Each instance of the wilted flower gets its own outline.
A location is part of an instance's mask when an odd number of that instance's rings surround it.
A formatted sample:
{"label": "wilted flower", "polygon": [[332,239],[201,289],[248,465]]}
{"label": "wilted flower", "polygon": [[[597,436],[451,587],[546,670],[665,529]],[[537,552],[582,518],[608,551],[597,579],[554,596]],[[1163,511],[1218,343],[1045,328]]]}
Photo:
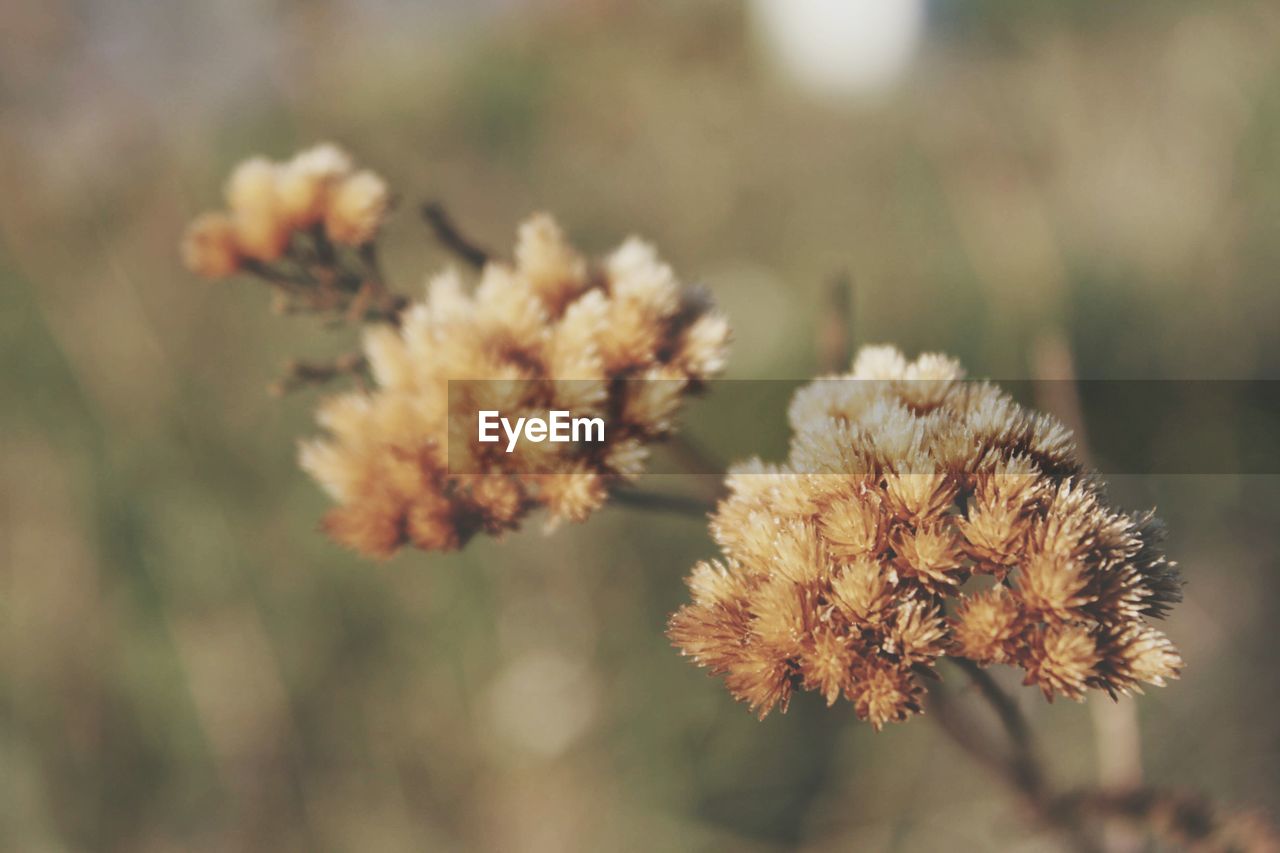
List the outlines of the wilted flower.
{"label": "wilted flower", "polygon": [[[365,352],[378,388],[330,398],[318,417],[330,436],[303,444],[301,462],[339,504],[325,518],[324,527],[335,540],[369,556],[386,557],[407,543],[429,551],[457,548],[481,531],[494,534],[516,528],[533,508],[545,506],[552,521],[584,519],[605,501],[610,487],[639,473],[650,442],[666,434],[685,395],[722,368],[729,327],[700,293],[683,287],[649,245],[632,238],[598,264],[590,264],[571,247],[549,216],[535,216],[520,226],[514,263],[488,262],[473,293],[467,292],[459,275],[449,270],[430,281],[426,300],[401,312],[399,326],[373,327],[366,333]],[[477,442],[477,411],[496,410],[504,415],[545,414],[557,409],[606,419],[603,443],[520,443],[514,448]]]}
{"label": "wilted flower", "polygon": [[671,618],[669,635],[682,652],[725,678],[729,690],[761,715],[787,702],[793,688],[817,690],[832,704],[842,694],[877,728],[920,711],[921,676],[943,655],[1018,665],[1045,694],[1081,698],[1088,687],[1124,694],[1178,675],[1182,662],[1170,641],[1146,621],[1161,616],[1181,597],[1177,572],[1159,550],[1160,530],[1150,515],[1130,516],[1107,507],[1095,477],[1078,463],[1068,430],[1052,418],[1026,411],[991,383],[962,383],[959,364],[941,355],[925,355],[910,363],[893,347],[870,347],[859,352],[850,375],[815,382],[798,392],[789,411],[794,432],[789,462],[777,468],[752,460],[729,473],[730,495],[718,508],[710,525],[724,558],[696,566],[688,580],[694,599]]}

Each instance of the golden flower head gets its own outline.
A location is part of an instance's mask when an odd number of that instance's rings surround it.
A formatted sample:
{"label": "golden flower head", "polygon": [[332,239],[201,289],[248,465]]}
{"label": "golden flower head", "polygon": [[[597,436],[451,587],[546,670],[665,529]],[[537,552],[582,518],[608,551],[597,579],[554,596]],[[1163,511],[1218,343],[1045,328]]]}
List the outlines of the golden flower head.
{"label": "golden flower head", "polygon": [[[729,328],[701,294],[683,286],[648,244],[632,239],[599,263],[590,263],[570,246],[550,216],[535,216],[520,227],[513,263],[489,262],[472,293],[453,270],[431,280],[425,300],[404,310],[399,326],[374,327],[366,334],[365,351],[377,388],[332,398],[322,406],[318,419],[329,435],[304,443],[300,461],[339,504],[326,517],[325,528],[335,540],[369,556],[388,556],[407,543],[426,550],[456,549],[480,532],[495,534],[517,527],[533,508],[546,508],[550,523],[582,520],[603,504],[611,487],[639,473],[650,443],[668,434],[684,397],[722,364]],[[477,411],[543,414],[556,408],[607,419],[603,443],[520,443],[514,449],[476,442]]]}
{"label": "golden flower head", "polygon": [[920,711],[918,677],[944,655],[1019,666],[1046,695],[1081,698],[1089,687],[1122,694],[1178,676],[1183,662],[1169,640],[1146,621],[1163,615],[1181,596],[1176,569],[1159,551],[1159,529],[1150,515],[1131,516],[1107,507],[1096,479],[1078,463],[1067,431],[1054,419],[1026,411],[992,384],[963,382],[959,364],[941,355],[925,355],[911,363],[893,347],[867,347],[858,354],[850,374],[816,381],[797,392],[790,410],[793,435],[790,460],[779,467],[753,461],[730,472],[729,493],[712,518],[711,530],[723,553],[723,562],[698,564],[689,580],[694,598],[671,618],[668,635],[682,652],[724,678],[731,692],[763,716],[798,688],[851,700],[856,714],[878,727]]}

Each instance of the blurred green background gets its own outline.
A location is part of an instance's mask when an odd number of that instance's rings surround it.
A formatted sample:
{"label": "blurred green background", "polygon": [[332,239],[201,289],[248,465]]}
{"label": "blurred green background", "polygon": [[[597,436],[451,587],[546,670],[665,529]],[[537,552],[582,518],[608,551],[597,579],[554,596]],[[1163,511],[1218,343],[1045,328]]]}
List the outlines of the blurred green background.
{"label": "blurred green background", "polygon": [[[1027,830],[1002,792],[922,719],[880,733],[807,695],[762,724],[668,646],[662,632],[690,564],[714,552],[701,522],[614,508],[548,539],[532,529],[446,557],[411,553],[374,565],[333,548],[314,529],[327,500],[294,465],[295,440],[312,432],[312,391],[273,401],[263,390],[287,356],[320,356],[350,347],[351,335],[267,315],[265,292],[247,280],[209,286],[181,270],[175,248],[185,221],[218,202],[222,177],[250,152],[281,158],[314,141],[334,139],[387,178],[404,203],[387,231],[387,269],[409,291],[447,260],[412,214],[418,200],[440,199],[483,245],[505,250],[521,217],[550,209],[582,247],[600,253],[634,232],[652,239],[687,280],[706,282],[732,319],[737,340],[731,378],[809,377],[832,274],[846,270],[856,282],[855,339],[952,352],[975,374],[1017,379],[1073,370],[1082,378],[1280,378],[1280,9],[1272,2],[938,0],[903,14],[872,46],[822,46],[836,28],[787,16],[776,2],[328,2],[129,3],[87,0],[10,0],[0,16],[0,543],[2,550],[0,849],[28,851],[419,850],[1044,850],[1054,842]],[[1112,496],[1129,509],[1159,504],[1190,585],[1166,627],[1188,660],[1183,679],[1136,701],[1146,778],[1269,810],[1280,804],[1280,680],[1275,667],[1280,517],[1276,476],[1117,477]],[[1107,771],[1107,712],[1019,692],[1062,784],[1085,784]],[[688,432],[706,446],[735,425],[703,399],[687,409]],[[784,412],[759,413],[760,446],[785,446]],[[803,62],[867,56],[824,77]]]}

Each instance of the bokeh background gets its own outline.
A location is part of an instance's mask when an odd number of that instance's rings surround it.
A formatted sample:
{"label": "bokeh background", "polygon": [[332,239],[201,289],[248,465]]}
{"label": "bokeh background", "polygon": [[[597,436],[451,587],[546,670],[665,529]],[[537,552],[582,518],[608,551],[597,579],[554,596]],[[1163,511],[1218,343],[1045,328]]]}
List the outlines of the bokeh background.
{"label": "bokeh background", "polygon": [[[326,500],[294,464],[295,439],[312,431],[313,391],[274,401],[263,391],[287,356],[321,356],[351,347],[351,335],[267,315],[265,293],[248,281],[208,285],[181,270],[175,248],[185,220],[218,201],[223,175],[249,152],[280,156],[330,138],[385,175],[404,202],[386,234],[388,271],[408,291],[448,260],[412,213],[419,200],[439,199],[482,244],[503,250],[527,212],[551,209],[582,247],[602,252],[633,232],[652,238],[686,279],[706,282],[732,318],[737,340],[731,378],[803,378],[814,373],[832,276],[854,278],[853,339],[953,352],[978,376],[1142,379],[1280,378],[1280,8],[1268,0],[962,0],[717,2],[301,0],[121,4],[112,0],[10,0],[0,12],[0,678],[0,848],[17,851],[432,850],[1044,850],[1055,842],[1028,831],[1003,793],[922,718],[880,733],[807,695],[762,724],[668,646],[662,632],[688,566],[714,552],[701,521],[616,508],[546,539],[536,529],[445,557],[412,553],[375,565],[333,548],[314,530]],[[1128,508],[1159,505],[1189,587],[1167,628],[1188,659],[1184,679],[1136,701],[1137,734],[1107,711],[1019,692],[1062,784],[1087,784],[1138,743],[1147,779],[1272,811],[1280,804],[1278,478],[1236,473],[1116,478],[1112,495]],[[703,399],[687,410],[688,433],[714,452],[717,434],[743,429]],[[751,423],[763,447],[785,446],[785,413],[766,410]],[[1125,429],[1101,416],[1090,432]]]}

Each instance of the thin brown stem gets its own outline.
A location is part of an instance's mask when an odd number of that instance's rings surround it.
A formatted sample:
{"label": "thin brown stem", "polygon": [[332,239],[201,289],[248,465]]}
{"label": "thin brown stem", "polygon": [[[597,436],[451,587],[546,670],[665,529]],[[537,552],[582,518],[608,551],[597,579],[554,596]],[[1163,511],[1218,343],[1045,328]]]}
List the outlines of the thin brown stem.
{"label": "thin brown stem", "polygon": [[1074,849],[1086,853],[1099,850],[1097,842],[1083,829],[1076,814],[1060,807],[1058,798],[1051,793],[1043,765],[1038,756],[1029,726],[1016,703],[985,670],[968,660],[952,659],[969,676],[978,694],[994,712],[1008,745],[993,743],[971,716],[954,702],[953,696],[938,684],[926,694],[929,709],[943,733],[973,759],[1002,781],[1033,814],[1037,823],[1062,835]]}
{"label": "thin brown stem", "polygon": [[953,659],[971,678],[978,693],[992,709],[1010,746],[1008,750],[993,742],[980,725],[938,684],[926,696],[929,712],[944,734],[970,757],[1004,783],[1032,813],[1039,824],[1060,834],[1078,851],[1102,850],[1087,827],[1118,821],[1149,835],[1180,846],[1209,850],[1243,851],[1280,849],[1280,834],[1268,820],[1255,813],[1226,811],[1201,795],[1142,787],[1120,788],[1089,788],[1063,792],[1053,792],[1035,749],[1030,729],[1015,702],[986,672],[971,662]]}
{"label": "thin brown stem", "polygon": [[318,223],[310,229],[313,246],[318,263],[327,269],[336,265],[336,254],[322,224]]}
{"label": "thin brown stem", "polygon": [[324,362],[293,360],[287,363],[284,375],[270,386],[269,390],[275,396],[283,396],[302,387],[325,384],[341,376],[362,377],[367,367],[366,359],[359,353],[347,353],[330,361]]}
{"label": "thin brown stem", "polygon": [[349,317],[353,322],[357,320],[391,323],[398,326],[402,312],[410,303],[406,297],[389,289],[376,244],[369,242],[360,247],[358,254],[363,268],[363,277],[358,291],[349,310]]}
{"label": "thin brown stem", "polygon": [[486,264],[490,257],[489,253],[463,234],[440,202],[431,201],[423,204],[420,210],[422,218],[431,229],[437,240],[447,249],[473,268],[480,269]]}
{"label": "thin brown stem", "polygon": [[1009,764],[1001,757],[999,747],[986,736],[970,715],[963,710],[943,688],[935,686],[925,693],[926,709],[929,715],[949,739],[972,759],[1022,794],[1017,778],[1010,772]]}
{"label": "thin brown stem", "polygon": [[1003,690],[987,670],[964,658],[952,658],[953,662],[966,673],[982,697],[992,709],[1006,734],[1011,748],[1010,764],[1011,772],[1017,775],[1019,784],[1028,791],[1043,792],[1046,784],[1044,771],[1036,749],[1030,728],[1015,699]]}
{"label": "thin brown stem", "polygon": [[241,263],[242,270],[255,276],[284,293],[295,296],[306,296],[314,283],[306,278],[288,274],[269,264],[252,259],[243,259]]}

